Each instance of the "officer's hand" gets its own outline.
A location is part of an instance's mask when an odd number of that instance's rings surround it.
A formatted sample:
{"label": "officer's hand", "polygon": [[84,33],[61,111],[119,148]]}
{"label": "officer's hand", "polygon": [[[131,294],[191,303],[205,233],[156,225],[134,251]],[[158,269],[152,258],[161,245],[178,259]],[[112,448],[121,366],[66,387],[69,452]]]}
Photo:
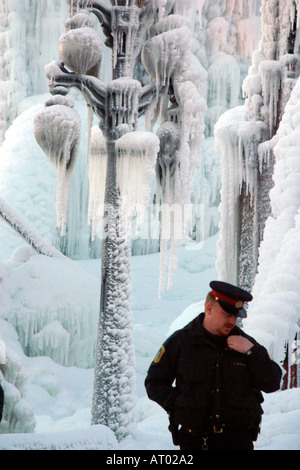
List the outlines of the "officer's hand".
{"label": "officer's hand", "polygon": [[242,336],[238,335],[230,335],[227,340],[227,344],[229,348],[241,353],[245,354],[246,353],[255,345],[252,343],[246,338]]}

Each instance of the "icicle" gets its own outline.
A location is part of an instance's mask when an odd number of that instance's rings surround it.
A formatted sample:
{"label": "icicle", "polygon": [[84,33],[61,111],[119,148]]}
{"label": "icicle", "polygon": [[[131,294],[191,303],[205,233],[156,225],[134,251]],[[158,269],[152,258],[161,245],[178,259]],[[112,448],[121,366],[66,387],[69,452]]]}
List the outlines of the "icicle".
{"label": "icicle", "polygon": [[[160,194],[161,212],[161,234],[159,296],[163,292],[165,285],[165,273],[167,265],[167,251],[170,240],[171,246],[169,261],[169,272],[167,285],[171,286],[171,277],[176,267],[176,246],[184,240],[184,232],[177,238],[168,218],[177,205],[182,211],[182,205],[190,202],[194,174],[200,158],[199,151],[204,131],[204,117],[207,109],[206,104],[206,91],[207,73],[191,51],[191,18],[184,18],[182,14],[189,15],[196,5],[188,0],[183,2],[175,2],[172,11],[182,13],[170,15],[152,26],[149,30],[150,37],[143,48],[142,59],[146,70],[159,89],[164,84],[167,91],[171,78],[177,105],[172,109],[167,109],[168,96],[162,93],[151,110],[153,121],[159,117],[162,124],[158,132],[161,147],[157,165]],[[173,143],[177,147],[174,154]],[[150,118],[145,121],[150,124]]]}
{"label": "icicle", "polygon": [[194,22],[195,14],[196,3],[197,3],[198,8],[202,8],[204,1],[205,0],[199,0],[195,2],[195,0],[178,0],[180,1],[176,1],[173,7],[174,14],[175,13],[188,18]]}
{"label": "icicle", "polygon": [[[67,208],[69,193],[71,173],[77,158],[80,136],[81,123],[78,113],[73,109],[66,105],[56,104],[54,98],[46,106],[44,110],[36,115],[34,121],[34,131],[36,140],[46,154],[49,159],[58,169],[57,180],[57,224],[61,229],[62,236],[65,234],[67,221]],[[57,102],[62,101],[61,97],[59,97]]]}
{"label": "icicle", "polygon": [[261,74],[262,84],[262,92],[264,100],[265,114],[265,119],[269,126],[270,136],[274,134],[278,117],[278,111],[277,107],[278,105],[279,93],[281,85],[281,63],[278,61],[269,60],[265,60],[260,62],[259,66],[259,70]]}
{"label": "icicle", "polygon": [[[219,276],[223,279],[231,279],[232,282],[237,282],[236,261],[238,243],[237,238],[236,227],[238,223],[238,215],[236,210],[238,198],[243,187],[246,189],[246,193],[252,197],[256,191],[258,166],[255,158],[256,152],[256,148],[266,133],[266,125],[261,121],[247,120],[247,111],[244,106],[239,106],[223,114],[215,126],[215,134],[216,144],[221,151],[222,157],[221,163],[223,184],[222,189],[220,209],[221,215],[220,240],[218,246],[218,250],[217,263]],[[230,252],[230,256],[226,255]]]}
{"label": "icicle", "polygon": [[117,162],[117,179],[120,190],[123,203],[127,213],[127,225],[129,230],[130,224],[130,219],[136,214],[136,232],[140,229],[151,194],[150,187],[151,182],[154,178],[155,174],[154,166],[159,148],[159,142],[157,136],[149,132],[142,132],[136,131],[131,133],[127,133],[116,141],[116,149],[118,153]]}
{"label": "icicle", "polygon": [[88,164],[89,160],[90,153],[90,149],[91,141],[90,143],[91,137],[91,133],[93,121],[93,111],[92,107],[88,105],[87,108],[88,112],[87,123],[87,141],[86,160],[86,164]]}
{"label": "icicle", "polygon": [[62,326],[60,322],[56,320],[48,324],[42,329],[37,333],[33,335],[31,339],[30,350],[30,356],[36,356],[45,355],[49,357],[57,363],[64,365],[68,364],[69,355],[69,351],[70,335]]}
{"label": "icicle", "polygon": [[[26,260],[20,258],[20,249],[13,254],[7,265],[8,271],[5,281],[12,287],[11,294],[12,301],[8,309],[4,313],[2,304],[0,308],[0,316],[7,319],[16,329],[22,348],[27,350],[29,355],[44,355],[48,353],[52,359],[62,364],[86,368],[94,366],[95,348],[95,331],[97,327],[97,317],[99,298],[99,288],[97,279],[89,275],[81,268],[79,264],[68,259],[49,258],[48,256],[28,256]],[[24,297],[24,293],[30,284],[32,291],[39,290],[41,296],[29,295]],[[21,284],[15,281],[20,274]],[[19,289],[22,283],[23,288]]]}
{"label": "icicle", "polygon": [[107,158],[106,141],[99,127],[100,126],[93,126],[91,130],[90,160],[89,163],[89,181],[90,185],[89,194],[88,217],[88,224],[91,225],[91,235],[92,241],[94,240],[97,232],[98,225],[102,221],[104,212],[104,199],[107,164]]}
{"label": "icicle", "polygon": [[190,40],[190,34],[188,29],[184,27],[169,30],[151,38],[145,43],[142,54],[143,63],[148,73],[155,82],[159,84],[164,84],[168,83],[170,77],[178,61],[180,61],[186,49],[189,48]]}
{"label": "icicle", "polygon": [[[248,333],[256,336],[267,347],[272,358],[279,363],[285,358],[285,345],[291,346],[299,329],[300,307],[300,259],[299,254],[300,232],[300,207],[299,176],[300,172],[299,149],[299,109],[300,83],[298,79],[284,113],[277,132],[273,139],[259,145],[260,165],[273,153],[275,157],[273,180],[274,185],[270,191],[271,207],[272,214],[266,221],[263,237],[260,247],[258,271],[253,288],[254,302],[249,305],[248,316],[244,326]],[[221,235],[219,243],[222,250],[218,263],[219,275],[228,279],[232,275],[230,259],[224,261],[224,254],[230,253],[232,259],[234,252],[234,210],[230,221],[230,207],[235,208],[235,195],[229,191],[237,184],[237,178],[244,177],[250,178],[249,173],[232,174],[232,169],[236,167],[232,158],[238,158],[238,143],[233,137],[247,139],[247,144],[241,147],[251,153],[250,126],[252,135],[258,137],[258,127],[256,133],[253,121],[245,121],[245,110],[241,109],[227,112],[216,128],[216,138],[222,146],[222,161],[223,181],[229,182],[222,189],[222,200],[220,208],[222,215]],[[291,366],[291,347],[288,359],[289,366]],[[224,263],[228,268],[225,273]],[[248,135],[246,131],[249,126]]]}

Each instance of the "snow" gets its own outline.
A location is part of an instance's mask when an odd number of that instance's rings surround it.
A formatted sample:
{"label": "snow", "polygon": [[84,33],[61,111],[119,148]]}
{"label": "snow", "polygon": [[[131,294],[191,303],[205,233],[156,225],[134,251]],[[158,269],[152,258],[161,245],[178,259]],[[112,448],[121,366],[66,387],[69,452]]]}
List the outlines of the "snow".
{"label": "snow", "polygon": [[[196,249],[180,248],[178,272],[174,275],[174,285],[171,291],[166,291],[159,302],[156,294],[158,278],[159,254],[132,257],[134,331],[136,358],[136,377],[135,426],[132,435],[118,443],[111,429],[101,425],[91,426],[91,401],[93,385],[93,369],[85,369],[73,366],[67,367],[56,363],[48,357],[26,357],[18,344],[17,334],[10,340],[7,331],[1,322],[1,333],[8,345],[13,347],[23,365],[27,378],[27,398],[35,413],[36,425],[34,433],[0,434],[0,448],[10,450],[38,450],[42,449],[61,450],[154,450],[173,451],[177,449],[172,443],[170,434],[167,430],[168,420],[166,413],[156,404],[147,399],[143,383],[146,371],[156,352],[165,338],[175,330],[183,326],[203,310],[203,303],[210,280],[216,277],[215,262],[217,235]],[[300,389],[290,389],[285,391],[264,395],[262,431],[255,445],[255,450],[300,450]],[[86,275],[95,278],[94,296],[98,296],[99,260],[85,260],[71,263],[86,271]],[[42,262],[41,257],[34,255],[33,260]],[[36,302],[34,292],[31,296],[31,303]],[[55,275],[54,270],[47,276],[52,279]],[[51,258],[51,264],[56,265],[57,260]],[[262,341],[266,337],[262,334]]]}
{"label": "snow", "polygon": [[[288,102],[278,133],[273,140],[261,143],[260,170],[274,150],[276,161],[271,199],[273,214],[266,222],[265,241],[260,250],[260,271],[254,287],[255,299],[244,324],[245,330],[268,348],[270,355],[280,362],[283,358],[286,338],[293,341],[299,317],[299,141],[299,83],[289,99],[299,68],[296,54],[287,54],[289,25],[297,16],[292,0],[278,2],[262,1],[262,40],[257,50],[260,33],[259,1],[205,0],[160,0],[144,2],[146,9],[158,8],[158,21],[150,30],[150,38],[144,49],[144,61],[153,81],[168,84],[170,77],[179,109],[164,109],[165,94],[159,104],[161,123],[168,117],[167,126],[160,126],[159,137],[167,130],[181,141],[180,155],[168,162],[163,154],[160,163],[166,178],[161,189],[167,196],[164,202],[188,201],[191,194],[195,203],[205,206],[205,231],[202,219],[195,230],[195,242],[186,237],[178,252],[176,272],[173,244],[170,255],[168,291],[158,290],[167,251],[132,257],[133,321],[135,362],[133,370],[124,359],[126,354],[132,355],[131,325],[121,329],[123,319],[115,313],[115,304],[109,306],[121,328],[110,331],[118,343],[111,357],[111,367],[120,362],[124,369],[119,381],[124,393],[117,404],[112,389],[110,414],[130,411],[121,418],[126,428],[134,411],[134,425],[130,435],[120,441],[111,429],[103,425],[91,425],[94,372],[93,365],[99,309],[100,270],[100,251],[96,236],[100,234],[107,160],[103,138],[98,125],[93,127],[91,108],[88,108],[87,139],[79,123],[86,121],[86,109],[77,93],[72,98],[35,96],[47,90],[43,66],[56,57],[59,41],[61,58],[76,72],[93,70],[94,84],[102,55],[102,43],[89,14],[83,11],[72,21],[64,23],[68,33],[62,35],[62,18],[66,19],[66,2],[50,1],[44,2],[26,2],[21,8],[13,0],[0,4],[1,24],[0,44],[4,51],[0,61],[0,127],[4,129],[11,123],[0,152],[1,209],[25,229],[51,257],[35,253],[1,223],[0,228],[0,335],[6,346],[6,363],[1,366],[0,379],[6,395],[6,407],[0,429],[0,450],[55,450],[175,450],[168,431],[168,416],[158,405],[148,400],[143,384],[148,366],[166,337],[202,311],[209,283],[213,278],[232,276],[231,265],[220,256],[215,266],[217,246],[233,258],[236,217],[233,206],[245,181],[249,195],[255,190],[257,171],[253,159],[253,144],[262,140],[267,126],[271,135],[277,124],[276,118]],[[133,132],[137,127],[137,99],[140,92],[140,83],[127,77],[109,83],[107,88],[112,98],[109,108],[117,128],[119,183],[123,197],[138,208],[152,195],[150,187],[159,142],[153,133]],[[265,395],[262,431],[255,445],[256,450],[300,450],[300,394],[298,388]],[[149,25],[145,20],[139,30],[138,8],[132,10],[129,35],[130,53],[123,73],[129,77],[142,33]],[[55,234],[55,180],[63,190],[58,192],[58,224],[62,229],[62,237]],[[221,173],[218,151],[214,151],[213,129],[219,118],[215,132],[226,161]],[[242,106],[239,87],[253,49],[252,62],[243,86],[247,106]],[[64,124],[66,128],[56,148],[49,147],[48,134],[57,133]],[[74,52],[74,40],[89,45],[89,53],[80,59]],[[198,5],[200,26],[195,37],[190,34],[190,26],[195,25],[194,2]],[[116,291],[118,306],[127,308],[130,297]],[[122,33],[113,51],[113,64],[124,46]],[[280,74],[284,82],[282,108],[277,108]],[[217,233],[221,178],[223,182],[221,210],[221,232]],[[124,117],[124,98],[133,99],[132,113]],[[122,264],[119,279],[129,282],[128,266]],[[86,140],[90,160],[78,159]],[[53,121],[54,109],[61,112],[56,128],[48,127]],[[57,255],[52,245],[59,246],[72,260]],[[158,241],[151,241],[144,251],[158,250]],[[37,121],[36,136],[42,148],[33,139],[33,117]],[[137,217],[135,226],[138,243],[142,230]],[[25,101],[26,85],[34,95]],[[30,27],[26,29],[26,19],[35,17]],[[180,173],[172,167],[180,160]],[[131,389],[135,380],[137,385],[134,397]],[[104,76],[110,67],[104,60]],[[47,44],[40,54],[39,42]],[[67,0],[71,9],[76,0]],[[169,227],[163,226],[163,238]],[[19,217],[20,212],[30,223]]]}

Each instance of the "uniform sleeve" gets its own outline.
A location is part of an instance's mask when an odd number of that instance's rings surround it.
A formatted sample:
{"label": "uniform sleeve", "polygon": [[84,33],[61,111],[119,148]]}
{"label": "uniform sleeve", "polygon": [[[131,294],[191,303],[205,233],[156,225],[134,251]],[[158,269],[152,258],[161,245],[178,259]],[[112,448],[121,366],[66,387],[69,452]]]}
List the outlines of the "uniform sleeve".
{"label": "uniform sleeve", "polygon": [[2,419],[3,408],[4,404],[4,392],[0,384],[0,423]]}
{"label": "uniform sleeve", "polygon": [[150,366],[145,381],[145,385],[148,396],[150,399],[156,402],[169,413],[172,412],[177,394],[176,388],[173,384],[176,374],[176,364],[177,350],[175,338],[171,337],[162,345]]}
{"label": "uniform sleeve", "polygon": [[247,363],[250,370],[255,383],[256,388],[266,393],[274,392],[280,389],[282,373],[281,369],[278,364],[271,360],[266,349],[261,345],[251,339],[254,343],[254,345],[251,349],[251,354],[247,358]]}

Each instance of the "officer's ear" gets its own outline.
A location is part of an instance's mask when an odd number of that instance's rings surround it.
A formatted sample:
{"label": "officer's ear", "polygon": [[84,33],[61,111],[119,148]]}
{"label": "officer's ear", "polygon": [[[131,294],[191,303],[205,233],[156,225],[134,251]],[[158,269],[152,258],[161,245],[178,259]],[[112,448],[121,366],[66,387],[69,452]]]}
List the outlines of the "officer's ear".
{"label": "officer's ear", "polygon": [[205,314],[211,315],[212,313],[212,303],[208,302],[207,302],[205,306]]}

